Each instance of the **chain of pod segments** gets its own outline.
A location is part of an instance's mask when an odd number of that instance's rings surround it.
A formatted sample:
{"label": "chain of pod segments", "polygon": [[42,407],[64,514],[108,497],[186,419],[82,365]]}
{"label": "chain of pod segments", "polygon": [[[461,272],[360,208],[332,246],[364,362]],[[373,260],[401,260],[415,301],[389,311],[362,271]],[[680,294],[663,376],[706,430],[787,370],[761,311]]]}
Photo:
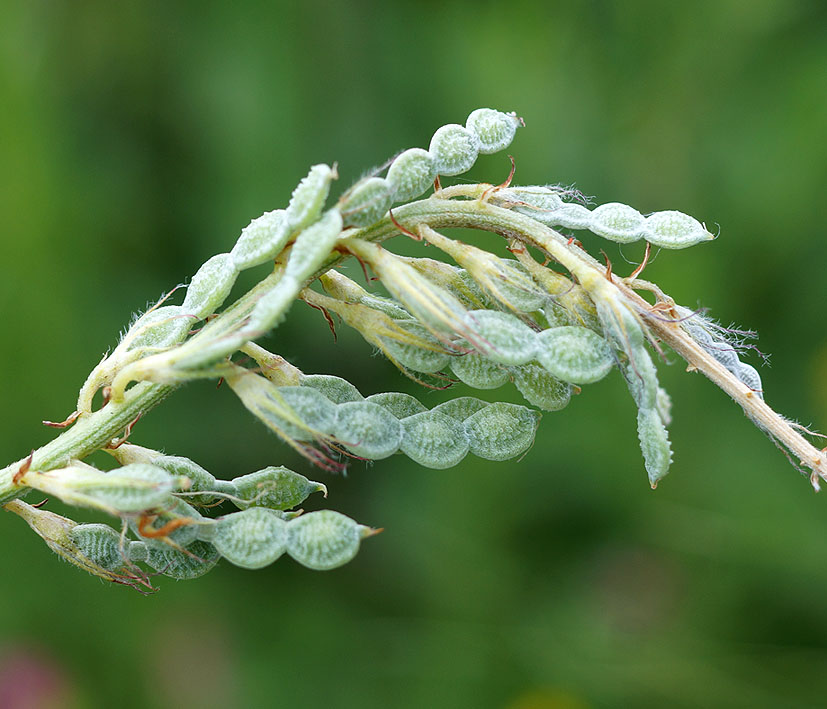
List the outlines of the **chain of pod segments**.
{"label": "chain of pod segments", "polygon": [[560,227],[576,230],[587,230],[608,240],[620,243],[631,243],[642,239],[658,247],[670,249],[682,249],[716,238],[695,218],[675,210],[658,211],[645,216],[631,206],[615,202],[601,205],[592,210],[577,202],[564,202],[559,187],[525,186],[499,190],[492,197],[493,202],[502,206],[511,207],[550,227]]}
{"label": "chain of pod segments", "polygon": [[[371,177],[359,182],[344,194],[337,205],[321,216],[331,182],[336,176],[335,169],[323,164],[315,165],[294,191],[287,209],[269,212],[254,220],[244,229],[231,253],[215,255],[203,265],[193,278],[182,306],[161,306],[138,320],[124,338],[125,346],[96,369],[82,389],[77,410],[84,412],[91,410],[92,397],[97,389],[110,382],[116,370],[152,351],[172,347],[186,338],[193,320],[204,319],[217,310],[227,297],[240,271],[267,262],[278,256],[291,239],[296,238],[279,284],[258,301],[245,328],[239,333],[176,363],[177,370],[196,369],[206,360],[216,361],[231,353],[244,342],[268,331],[278,323],[304,283],[329,254],[342,229],[348,226],[362,226],[379,221],[394,202],[408,200],[427,192],[438,175],[459,175],[472,167],[478,155],[497,152],[510,144],[521,121],[516,116],[489,109],[477,109],[469,115],[466,125],[448,124],[435,132],[428,150],[409,149],[392,160],[387,178]],[[153,369],[150,364],[124,373],[114,390],[119,397],[131,375],[141,378]],[[121,350],[131,350],[131,356]]]}
{"label": "chain of pod segments", "polygon": [[498,461],[514,458],[528,450],[533,443],[540,417],[539,412],[519,405],[501,402],[491,403],[470,397],[461,397],[429,409],[415,398],[404,393],[383,393],[365,397],[346,380],[330,375],[302,375],[300,386],[280,386],[246,369],[238,374],[242,385],[228,377],[228,382],[246,406],[266,425],[283,438],[295,441],[316,441],[343,447],[353,456],[369,460],[380,460],[400,452],[425,467],[443,469],[456,465],[470,452],[483,459]]}
{"label": "chain of pod segments", "polygon": [[682,306],[675,306],[676,311],[681,319],[680,323],[682,328],[708,353],[744,384],[763,399],[763,391],[761,377],[757,370],[750,365],[741,361],[737,349],[730,342],[715,336],[716,328],[699,315]]}

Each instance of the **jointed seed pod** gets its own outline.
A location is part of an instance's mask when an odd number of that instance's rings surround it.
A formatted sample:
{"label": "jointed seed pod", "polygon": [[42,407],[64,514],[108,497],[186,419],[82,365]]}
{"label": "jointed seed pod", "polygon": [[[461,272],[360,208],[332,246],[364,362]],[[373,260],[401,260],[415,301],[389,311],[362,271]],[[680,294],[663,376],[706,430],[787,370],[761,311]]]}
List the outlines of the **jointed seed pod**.
{"label": "jointed seed pod", "polygon": [[367,401],[339,404],[337,411],[337,419],[333,434],[354,455],[372,460],[379,460],[390,456],[398,450],[402,441],[403,431],[400,421],[384,407]]}
{"label": "jointed seed pod", "polygon": [[265,213],[250,222],[248,226],[244,228],[231,253],[235,267],[240,271],[254,267],[272,260],[280,253],[286,244],[290,235],[287,222],[285,218],[285,210],[279,209]]}
{"label": "jointed seed pod", "polygon": [[402,422],[404,433],[401,444],[401,452],[419,464],[432,469],[446,469],[459,463],[469,451],[469,442],[463,424],[444,414],[434,411],[427,411],[404,418]]}
{"label": "jointed seed pod", "polygon": [[289,255],[285,271],[285,278],[291,278],[296,281],[301,282],[310,277],[322,264],[329,254],[343,227],[342,214],[336,209],[330,209],[316,222],[300,233]]}
{"label": "jointed seed pod", "polygon": [[[213,545],[201,540],[196,540],[181,549],[166,545],[154,545],[145,547],[146,551],[146,563],[155,570],[166,576],[180,580],[194,579],[205,574],[213,568],[221,557]],[[134,555],[134,545],[139,543],[133,542],[129,552]]]}
{"label": "jointed seed pod", "polygon": [[249,569],[257,569],[265,567],[277,560],[286,551],[287,541],[287,523],[270,510],[256,507],[222,517],[216,523],[212,543],[221,556],[237,566]]}
{"label": "jointed seed pod", "polygon": [[473,353],[469,353],[464,355],[451,358],[450,366],[453,373],[465,384],[477,389],[495,389],[505,384],[509,378],[509,370],[485,356]]}
{"label": "jointed seed pod", "polygon": [[748,364],[740,362],[737,370],[736,375],[742,383],[748,387],[761,398],[763,399],[763,395],[762,382],[759,374],[755,368]]}
{"label": "jointed seed pod", "polygon": [[318,570],[329,570],[345,564],[355,556],[359,548],[361,539],[375,532],[372,530],[337,512],[326,510],[305,514],[287,524],[288,539],[287,544],[287,553],[299,563],[308,568]]}
{"label": "jointed seed pod", "polygon": [[179,478],[186,478],[189,482],[188,492],[202,492],[206,494],[187,497],[187,501],[196,505],[208,505],[214,503],[216,498],[211,492],[222,492],[215,477],[205,469],[186,457],[161,455],[152,459],[152,465],[162,469]]}
{"label": "jointed seed pod", "polygon": [[185,547],[193,543],[200,535],[199,526],[206,521],[194,508],[180,499],[172,498],[164,508],[156,509],[154,514],[137,519],[130,519],[130,526],[141,538],[148,547],[161,547],[171,545],[178,548]]}
{"label": "jointed seed pod", "polygon": [[522,406],[500,402],[486,406],[466,419],[464,423],[471,452],[479,457],[494,461],[503,461],[517,456],[528,450],[533,443],[536,431],[541,415],[537,412]]}
{"label": "jointed seed pod", "polygon": [[301,386],[316,389],[332,402],[338,404],[349,402],[363,401],[365,399],[355,386],[343,379],[332,375],[304,375],[301,379]]}
{"label": "jointed seed pod", "polygon": [[488,403],[473,397],[459,397],[434,407],[431,411],[442,413],[458,421],[464,422],[470,417],[489,405]]}
{"label": "jointed seed pod", "polygon": [[325,434],[333,430],[337,414],[336,405],[320,392],[311,388],[299,386],[278,387],[278,393],[288,408],[301,423],[301,428],[285,420],[284,429],[288,435],[297,440],[312,440],[314,432]]}
{"label": "jointed seed pod", "polygon": [[576,326],[565,326],[546,330],[537,335],[537,360],[556,378],[574,384],[587,384],[596,382],[605,377],[614,365],[614,358],[610,347],[606,340],[587,328]]}
{"label": "jointed seed pod", "polygon": [[401,420],[410,416],[427,411],[427,408],[412,396],[404,393],[394,392],[388,392],[371,395],[367,397],[366,401],[382,406],[392,413],[396,418]]}
{"label": "jointed seed pod", "polygon": [[305,477],[282,466],[277,467],[269,467],[259,471],[235,478],[231,481],[235,491],[233,503],[242,510],[252,507],[261,507],[279,510],[286,510],[298,506],[313,492],[322,491],[326,497],[327,489],[323,484],[311,481]]}
{"label": "jointed seed pod", "polygon": [[288,232],[292,234],[305,228],[317,220],[320,215],[329,192],[331,181],[337,178],[336,170],[325,164],[319,164],[312,166],[307,176],[303,178],[293,192],[284,216],[287,226]]}
{"label": "jointed seed pod", "polygon": [[394,159],[387,173],[387,179],[394,201],[408,201],[422,195],[432,186],[437,174],[434,158],[429,152],[419,148],[413,148],[403,152]]}
{"label": "jointed seed pod", "polygon": [[534,362],[531,362],[512,369],[514,384],[526,400],[533,405],[547,411],[557,411],[566,407],[570,400],[572,392],[571,385],[553,376],[545,368]]}
{"label": "jointed seed pod", "polygon": [[134,323],[124,337],[123,344],[130,350],[136,350],[142,348],[163,348],[171,346],[183,341],[196,319],[181,306],[165,305],[156,308],[146,313]]}
{"label": "jointed seed pod", "polygon": [[654,489],[657,485],[658,481],[668,473],[672,458],[671,447],[668,438],[668,434],[658,411],[653,408],[641,408],[638,412],[638,434],[646,468],[650,483]]}
{"label": "jointed seed pod", "polygon": [[69,531],[69,536],[83,555],[105,570],[114,572],[122,569],[129,560],[128,553],[129,541],[126,541],[126,549],[122,544],[120,535],[107,524],[81,524],[74,527]]}
{"label": "jointed seed pod", "polygon": [[591,214],[591,223],[589,227],[592,232],[609,240],[621,243],[629,243],[640,239],[643,234],[643,226],[646,219],[636,209],[620,203],[607,203],[596,208]]}
{"label": "jointed seed pod", "polygon": [[714,239],[714,235],[707,231],[699,221],[690,216],[674,210],[653,213],[646,218],[644,226],[643,238],[650,243],[663,248],[674,249],[686,248],[695,244]]}
{"label": "jointed seed pod", "polygon": [[446,290],[458,300],[465,307],[471,309],[484,309],[489,304],[488,299],[468,272],[455,266],[443,262],[428,258],[397,257],[402,261],[410,266],[432,283]]}
{"label": "jointed seed pod", "polygon": [[188,288],[182,307],[185,312],[191,313],[199,319],[203,319],[217,310],[228,296],[234,284],[238,274],[231,254],[227,253],[214,256],[204,263],[193,278]]}
{"label": "jointed seed pod", "polygon": [[469,115],[466,124],[466,128],[477,136],[479,143],[479,153],[484,154],[491,154],[503,150],[511,144],[521,121],[514,113],[508,114],[486,108],[481,108],[474,111]]}
{"label": "jointed seed pod", "polygon": [[477,349],[480,353],[494,361],[508,365],[519,365],[533,360],[536,352],[536,333],[516,317],[508,313],[483,310],[469,311],[466,317],[467,327],[474,332]]}
{"label": "jointed seed pod", "polygon": [[437,339],[431,336],[425,328],[414,321],[408,322],[404,321],[396,324],[402,329],[417,339],[415,343],[402,341],[389,337],[382,338],[383,345],[394,359],[405,367],[416,372],[429,373],[439,372],[447,367],[451,358],[449,354]]}
{"label": "jointed seed pod", "polygon": [[434,159],[436,171],[439,175],[450,176],[458,175],[468,171],[474,164],[479,153],[480,143],[476,135],[459,124],[449,124],[437,129],[430,143],[429,152]]}
{"label": "jointed seed pod", "polygon": [[338,209],[342,214],[345,225],[361,227],[368,226],[380,220],[392,205],[393,201],[392,188],[388,181],[380,177],[370,177],[357,183],[343,195],[338,204]]}

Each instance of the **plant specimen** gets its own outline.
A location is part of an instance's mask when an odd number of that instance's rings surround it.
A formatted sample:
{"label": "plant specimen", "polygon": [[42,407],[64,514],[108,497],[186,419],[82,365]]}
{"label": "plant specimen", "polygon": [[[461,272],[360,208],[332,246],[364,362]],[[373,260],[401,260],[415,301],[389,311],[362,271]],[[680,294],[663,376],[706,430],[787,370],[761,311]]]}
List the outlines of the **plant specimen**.
{"label": "plant specimen", "polygon": [[[115,348],[96,366],[82,386],[75,409],[53,441],[0,471],[0,505],[22,517],[62,558],[104,579],[149,590],[152,572],[183,579],[203,575],[222,558],[243,568],[260,569],[286,554],[311,569],[331,569],[348,562],[374,530],[330,509],[303,514],[298,505],[326,487],[284,467],[270,467],[229,480],[219,479],[192,460],[135,444],[129,435],[140,418],[186,382],[207,378],[224,380],[246,408],[281,439],[322,469],[342,471],[350,459],[380,460],[400,452],[426,468],[449,468],[470,454],[497,462],[516,458],[530,449],[543,411],[562,410],[579,387],[599,381],[617,366],[637,406],[637,428],[646,471],[652,488],[667,474],[673,457],[668,435],[670,399],[658,383],[654,360],[668,347],[723,389],[817,487],[827,474],[827,455],[801,435],[809,432],[779,416],[765,403],[758,371],[738,358],[743,342],[699,313],[675,303],[659,286],[639,278],[652,248],[681,249],[714,239],[701,222],[676,210],[643,215],[630,206],[611,202],[592,209],[574,192],[554,186],[514,186],[510,178],[502,184],[442,184],[442,178],[467,173],[479,156],[508,148],[522,122],[515,114],[478,108],[463,125],[451,124],[436,130],[428,149],[412,148],[397,155],[384,170],[361,179],[330,205],[329,192],[337,175],[335,167],[315,165],[295,189],[286,208],[264,213],[245,228],[231,250],[208,259],[192,278],[180,306],[167,296],[131,323]],[[494,389],[512,381],[528,404],[492,403],[464,395],[429,409],[408,393],[388,392],[365,395],[339,376],[305,373],[255,342],[278,326],[298,299],[352,327],[408,377],[424,386],[443,388],[457,380],[471,388]],[[591,256],[571,232],[586,231],[615,242],[646,241],[646,258],[625,279]],[[119,525],[83,524],[21,501],[32,490],[111,515]],[[382,244],[395,235],[429,244],[454,262],[396,255]],[[441,233],[452,226],[484,230],[503,236],[502,253],[494,253]],[[387,289],[385,294],[370,292],[336,268],[353,257]],[[241,270],[261,268],[261,280],[229,306],[223,307]],[[120,466],[106,473],[83,461],[98,449],[110,453]]]}

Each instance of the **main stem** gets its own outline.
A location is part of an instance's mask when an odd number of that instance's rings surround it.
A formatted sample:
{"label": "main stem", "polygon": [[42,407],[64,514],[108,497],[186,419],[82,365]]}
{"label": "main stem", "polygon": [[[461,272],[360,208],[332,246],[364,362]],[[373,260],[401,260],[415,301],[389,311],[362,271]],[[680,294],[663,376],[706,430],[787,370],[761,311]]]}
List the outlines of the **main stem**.
{"label": "main stem", "polygon": [[[562,265],[588,290],[596,275],[603,279],[600,286],[615,288],[642,317],[652,332],[686,360],[690,368],[701,372],[741,406],[749,418],[792,453],[816,476],[827,480],[827,454],[817,449],[760,398],[700,347],[676,322],[665,318],[658,313],[625,282],[613,274],[603,274],[603,266],[582,249],[557,232],[524,215],[488,203],[484,198],[491,185],[465,185],[445,190],[428,199],[404,205],[393,211],[393,219],[386,217],[370,227],[348,231],[346,236],[379,242],[400,233],[395,222],[414,234],[422,224],[435,228],[463,227],[490,231],[538,248]],[[80,459],[105,446],[139,416],[146,414],[174,390],[172,386],[142,382],[128,390],[123,401],[109,403],[100,410],[82,418],[72,427],[34,453],[31,462],[32,469],[44,471],[60,467],[74,459]],[[228,332],[248,317],[259,297],[278,281],[278,274],[271,274],[206,326],[200,336],[204,337],[210,332]],[[25,493],[29,488],[15,484],[12,479],[27,459],[23,459],[0,470],[0,505]],[[334,251],[307,283],[339,263],[349,254]],[[199,335],[184,344],[191,347]],[[466,197],[470,199],[449,199],[449,197]]]}

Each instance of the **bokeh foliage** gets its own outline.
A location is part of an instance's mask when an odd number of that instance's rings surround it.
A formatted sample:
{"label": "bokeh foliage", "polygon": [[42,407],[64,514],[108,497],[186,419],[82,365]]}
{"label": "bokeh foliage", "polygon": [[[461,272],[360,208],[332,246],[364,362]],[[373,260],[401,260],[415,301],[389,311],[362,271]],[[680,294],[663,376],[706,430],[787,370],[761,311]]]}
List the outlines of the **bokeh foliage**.
{"label": "bokeh foliage", "polygon": [[[662,252],[645,273],[682,303],[759,330],[773,367],[761,370],[768,401],[783,413],[827,431],[827,245],[821,220],[827,177],[826,11],[823,3],[783,0],[660,2],[187,3],[21,2],[0,5],[0,309],[2,313],[0,458],[11,461],[52,436],[38,421],[68,415],[80,383],[133,311],[192,273],[208,255],[228,248],[250,217],[283,204],[311,163],[340,161],[340,188],[400,149],[425,143],[435,128],[484,105],[520,112],[528,124],[512,146],[519,183],[571,182],[602,202],[617,200],[647,211],[676,208],[722,228],[720,240],[682,252]],[[660,373],[673,398],[675,466],[656,492],[649,491],[635,438],[634,407],[618,374],[584,391],[564,413],[545,414],[535,446],[519,464],[467,460],[452,471],[425,470],[398,456],[369,467],[354,463],[346,479],[312,472],[332,490],[329,506],[386,531],[344,569],[319,575],[285,561],[255,574],[226,565],[197,581],[163,586],[151,599],[100,583],[58,562],[16,517],[0,515],[4,567],[0,580],[0,683],[13,657],[32,656],[49,665],[63,706],[296,706],[565,708],[596,706],[821,706],[827,655],[825,504],[725,397],[675,362]],[[281,462],[311,472],[223,391],[204,383],[183,390],[136,427],[135,441],[193,458],[225,478]],[[300,304],[266,344],[309,372],[338,373],[368,393],[412,387],[352,333],[342,330],[335,346],[320,315]],[[619,271],[640,256],[640,246],[620,248],[585,236],[587,248],[606,248]],[[481,158],[469,177],[499,182],[508,172],[504,157]],[[425,393],[429,407],[448,395]]]}

